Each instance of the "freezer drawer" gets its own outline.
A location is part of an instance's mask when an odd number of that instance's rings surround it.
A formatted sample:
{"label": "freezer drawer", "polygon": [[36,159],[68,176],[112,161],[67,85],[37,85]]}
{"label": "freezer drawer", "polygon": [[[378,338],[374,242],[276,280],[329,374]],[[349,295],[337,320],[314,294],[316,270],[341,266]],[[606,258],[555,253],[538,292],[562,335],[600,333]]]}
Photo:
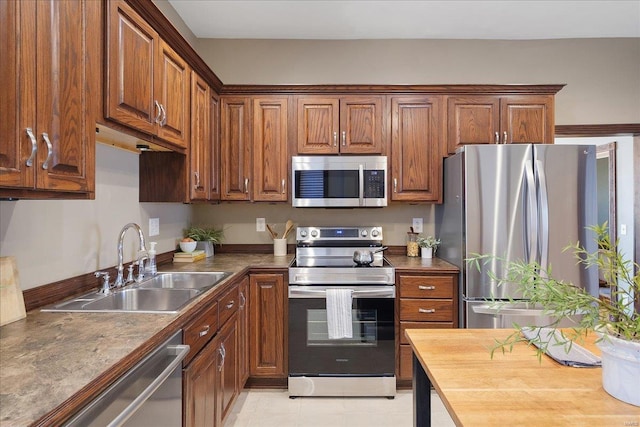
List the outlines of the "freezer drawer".
{"label": "freezer drawer", "polygon": [[[463,311],[465,315],[465,328],[512,328],[516,324],[522,326],[546,326],[552,323],[557,318],[545,314],[543,310],[529,303],[523,302],[514,303],[510,302],[495,303],[483,301],[465,301],[463,304]],[[563,327],[575,327],[580,319],[580,315],[569,319],[563,319],[559,326]]]}

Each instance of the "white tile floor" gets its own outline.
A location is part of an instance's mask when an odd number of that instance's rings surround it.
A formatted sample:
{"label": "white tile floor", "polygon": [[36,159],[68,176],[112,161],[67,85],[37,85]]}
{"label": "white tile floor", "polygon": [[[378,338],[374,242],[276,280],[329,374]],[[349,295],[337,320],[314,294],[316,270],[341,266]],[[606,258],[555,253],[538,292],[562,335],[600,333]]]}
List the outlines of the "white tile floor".
{"label": "white tile floor", "polygon": [[[328,427],[392,427],[413,426],[413,403],[411,391],[398,391],[396,399],[378,398],[335,398],[321,397],[289,399],[287,390],[244,390],[238,398],[232,411],[224,427],[241,427],[252,426],[267,427],[271,426],[286,427],[311,427],[315,426]],[[432,391],[432,425],[439,427],[448,427],[454,424],[437,394]]]}

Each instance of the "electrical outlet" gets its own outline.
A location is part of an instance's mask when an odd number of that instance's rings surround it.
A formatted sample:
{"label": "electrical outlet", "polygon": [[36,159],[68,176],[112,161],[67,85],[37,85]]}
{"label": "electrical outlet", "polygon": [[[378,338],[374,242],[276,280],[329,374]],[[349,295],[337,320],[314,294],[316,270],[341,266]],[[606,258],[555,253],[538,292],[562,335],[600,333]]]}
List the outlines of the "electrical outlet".
{"label": "electrical outlet", "polygon": [[418,233],[422,233],[423,231],[423,218],[413,218],[412,223],[413,228],[414,232]]}
{"label": "electrical outlet", "polygon": [[149,221],[149,237],[159,235],[159,218],[150,218]]}
{"label": "electrical outlet", "polygon": [[620,224],[620,235],[625,236],[627,233],[627,229],[626,224]]}
{"label": "electrical outlet", "polygon": [[259,232],[263,232],[266,230],[265,227],[266,221],[265,223],[265,218],[256,218],[256,231]]}

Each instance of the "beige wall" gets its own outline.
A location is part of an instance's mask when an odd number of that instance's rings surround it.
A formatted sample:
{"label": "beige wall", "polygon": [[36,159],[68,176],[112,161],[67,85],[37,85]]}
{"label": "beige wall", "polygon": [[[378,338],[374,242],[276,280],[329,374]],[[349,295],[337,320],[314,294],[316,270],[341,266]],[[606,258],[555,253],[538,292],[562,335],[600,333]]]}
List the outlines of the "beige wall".
{"label": "beige wall", "polygon": [[196,48],[203,58],[225,84],[516,84],[567,84],[556,96],[556,124],[640,123],[640,39],[586,39],[518,41],[460,40],[367,40],[347,41],[199,39]]}

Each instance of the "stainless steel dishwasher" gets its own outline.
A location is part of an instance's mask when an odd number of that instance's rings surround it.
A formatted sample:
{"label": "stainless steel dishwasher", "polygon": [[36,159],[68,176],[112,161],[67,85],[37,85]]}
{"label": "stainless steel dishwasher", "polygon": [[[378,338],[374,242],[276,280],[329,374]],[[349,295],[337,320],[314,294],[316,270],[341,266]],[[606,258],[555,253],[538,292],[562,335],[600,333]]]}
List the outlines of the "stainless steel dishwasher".
{"label": "stainless steel dishwasher", "polygon": [[163,426],[178,427],[182,425],[182,362],[189,350],[189,345],[182,345],[182,331],[180,330],[124,375],[64,425],[71,426],[132,426]]}

